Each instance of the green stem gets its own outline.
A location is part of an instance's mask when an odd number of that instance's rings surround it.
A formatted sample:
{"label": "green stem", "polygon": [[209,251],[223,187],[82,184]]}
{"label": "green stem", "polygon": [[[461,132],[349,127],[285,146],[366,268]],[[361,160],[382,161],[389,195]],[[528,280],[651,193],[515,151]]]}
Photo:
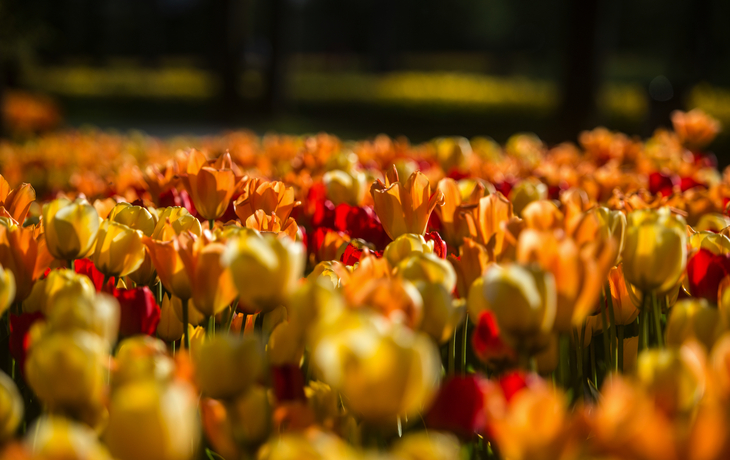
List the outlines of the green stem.
{"label": "green stem", "polygon": [[610,366],[616,371],[617,365],[617,354],[616,349],[614,344],[616,341],[616,325],[615,316],[612,299],[610,291],[610,287],[607,283],[606,288],[608,305],[610,324],[610,339],[612,350]]}
{"label": "green stem", "polygon": [[[641,351],[648,348],[648,330],[647,326],[648,320],[648,315],[649,311],[645,301],[642,301],[642,309],[640,313],[639,324],[639,351]],[[646,295],[644,295],[644,299],[647,299]]]}
{"label": "green stem", "polygon": [[212,315],[208,317],[208,325],[207,334],[209,338],[211,338],[215,336],[215,317],[216,316]]}
{"label": "green stem", "polygon": [[597,372],[596,365],[595,348],[593,339],[591,342],[589,346],[590,354],[590,359],[592,378],[594,383],[597,388],[598,386]]}
{"label": "green stem", "polygon": [[189,319],[188,318],[188,299],[182,299],[183,331],[183,341],[185,349],[189,351],[190,347],[190,340],[188,328]]}
{"label": "green stem", "polygon": [[172,356],[174,357],[176,354],[176,343],[174,340],[172,343]]}
{"label": "green stem", "polygon": [[661,312],[657,298],[655,293],[652,293],[651,296],[653,311],[655,332],[656,332],[657,343],[660,348],[664,348],[664,340],[662,331],[661,326]]}
{"label": "green stem", "polygon": [[157,301],[159,306],[162,306],[163,298],[163,292],[162,283],[158,282],[156,287],[157,297]]}
{"label": "green stem", "polygon": [[465,322],[463,328],[462,356],[462,361],[461,365],[462,365],[461,371],[462,375],[467,375],[467,362],[468,340],[468,331],[469,317],[470,316],[466,315]]}
{"label": "green stem", "polygon": [[243,313],[242,323],[241,325],[240,336],[244,336],[247,321],[248,315],[247,313]]}
{"label": "green stem", "polygon": [[102,286],[102,291],[104,291],[105,290],[109,280],[111,277],[108,275],[104,275],[104,280]]}
{"label": "green stem", "polygon": [[611,348],[612,350],[612,345],[609,339],[609,333],[608,329],[609,325],[607,315],[607,304],[605,298],[605,294],[602,293],[602,297],[603,297],[601,313],[602,317],[602,321],[604,352],[604,358],[607,368],[609,368],[610,358],[612,355]]}
{"label": "green stem", "polygon": [[618,327],[618,367],[619,371],[623,373],[623,364],[624,358],[623,354],[624,340],[624,326],[622,325]]}
{"label": "green stem", "polygon": [[207,222],[209,222],[209,229],[212,231],[214,228],[214,221],[215,220],[211,219]]}
{"label": "green stem", "polygon": [[567,389],[570,378],[569,376],[570,362],[570,338],[568,334],[562,333],[559,336],[559,357],[557,373],[559,382],[564,389]]}
{"label": "green stem", "polygon": [[582,384],[584,376],[583,371],[583,355],[582,350],[583,348],[577,328],[573,328],[573,333],[574,339],[576,343],[576,370],[577,370],[574,382],[575,386],[575,400],[577,401],[580,396],[582,392]]}
{"label": "green stem", "polygon": [[447,375],[453,375],[455,368],[455,357],[457,337],[457,331],[454,331],[453,335],[449,342],[448,353],[448,360]]}
{"label": "green stem", "polygon": [[70,259],[67,261],[68,267],[68,268],[72,270],[72,271],[75,270],[74,265],[74,259]]}

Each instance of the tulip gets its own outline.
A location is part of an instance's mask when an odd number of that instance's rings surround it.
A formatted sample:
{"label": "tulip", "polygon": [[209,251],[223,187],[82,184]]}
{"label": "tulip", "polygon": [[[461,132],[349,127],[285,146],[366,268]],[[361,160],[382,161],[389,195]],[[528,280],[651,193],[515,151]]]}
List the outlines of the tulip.
{"label": "tulip", "polygon": [[449,431],[466,440],[471,439],[475,433],[481,433],[486,424],[484,379],[474,375],[468,376],[453,376],[444,382],[438,392],[431,407],[425,417],[425,423],[429,430],[438,430]]}
{"label": "tulip", "polygon": [[92,297],[82,296],[60,296],[48,313],[47,320],[50,330],[54,332],[64,332],[71,333],[76,330],[84,330],[95,334],[105,342],[107,351],[111,351],[116,342],[120,327],[120,304],[113,296],[100,292]]}
{"label": "tulip", "polygon": [[515,215],[522,217],[522,212],[532,201],[545,200],[547,197],[547,186],[541,182],[534,180],[524,180],[511,189],[509,196],[509,200],[512,204]]}
{"label": "tulip", "polygon": [[0,215],[6,216],[12,218],[19,226],[24,223],[32,202],[36,200],[36,193],[33,187],[29,183],[24,183],[14,189],[10,190],[10,186],[3,176],[0,174]]}
{"label": "tulip", "polygon": [[305,251],[302,244],[286,238],[278,238],[272,235],[263,235],[251,237],[243,237],[229,241],[221,260],[224,267],[229,267],[235,286],[238,290],[241,302],[245,305],[265,311],[270,311],[285,303],[303,274],[305,263]]}
{"label": "tulip", "polygon": [[355,460],[361,458],[361,454],[354,449],[352,445],[338,436],[327,432],[315,429],[302,432],[288,433],[275,437],[258,450],[258,460],[293,460],[298,459],[347,460]]}
{"label": "tulip", "polygon": [[229,405],[229,415],[233,437],[240,445],[247,446],[255,446],[261,443],[269,436],[271,429],[271,425],[272,411],[269,402],[266,389],[258,385],[255,385],[242,394],[238,395]]}
{"label": "tulip", "polygon": [[458,303],[454,301],[450,292],[440,283],[435,283],[423,281],[416,281],[415,285],[421,295],[423,303],[423,318],[418,329],[432,337],[438,343],[444,343],[452,337],[454,332],[463,322],[465,314],[464,302]]}
{"label": "tulip", "polygon": [[20,423],[23,419],[23,400],[14,381],[9,376],[0,371],[0,442],[4,443],[13,437]]}
{"label": "tulip", "polygon": [[[614,315],[614,324],[619,325],[627,325],[633,323],[639,312],[628,290],[623,274],[623,265],[611,269],[608,276],[608,279]],[[598,321],[602,321],[602,316],[598,315]],[[597,328],[603,327],[601,323]]]}
{"label": "tulip", "polygon": [[196,381],[204,395],[217,399],[224,399],[233,398],[245,392],[264,372],[264,359],[260,341],[252,337],[241,338],[241,337],[217,335],[200,346],[192,355],[195,366]]}
{"label": "tulip", "polygon": [[246,222],[248,218],[258,210],[263,210],[265,214],[269,215],[274,212],[284,223],[288,218],[293,208],[301,204],[301,202],[296,201],[294,189],[286,186],[283,182],[271,182],[261,181],[257,179],[251,179],[247,184],[243,195],[233,203],[236,214],[241,222]]}
{"label": "tulip", "polygon": [[480,183],[475,183],[469,195],[465,197],[461,192],[462,183],[449,178],[445,178],[438,182],[437,188],[444,194],[444,205],[435,207],[435,211],[438,215],[442,233],[445,239],[450,246],[457,246],[461,242],[462,238],[468,235],[468,229],[465,217],[462,214],[467,207],[476,203],[484,196],[489,194],[485,189],[484,185]]}
{"label": "tulip", "polygon": [[327,191],[327,198],[336,205],[346,203],[355,206],[360,205],[365,197],[367,189],[366,175],[362,172],[351,168],[349,171],[335,170],[328,171],[321,177]]}
{"label": "tulip", "polygon": [[623,269],[626,280],[645,293],[666,293],[677,284],[686,266],[686,229],[682,217],[672,216],[668,208],[663,208],[657,211],[635,211],[629,214],[623,254],[624,265]]}
{"label": "tulip", "polygon": [[52,270],[46,278],[36,282],[30,294],[23,304],[23,311],[30,313],[39,311],[47,315],[51,312],[56,303],[59,299],[66,298],[74,300],[85,298],[91,301],[94,301],[96,293],[95,287],[90,279],[86,276],[78,274],[71,270],[65,269]]}
{"label": "tulip", "polygon": [[498,368],[516,362],[516,353],[510,346],[505,343],[501,336],[500,330],[493,312],[489,310],[486,310],[481,312],[475,329],[472,336],[472,346],[476,355],[481,361]]}
{"label": "tulip", "polygon": [[546,200],[537,200],[526,205],[522,212],[522,217],[526,227],[537,230],[544,231],[555,229],[563,227],[563,222],[564,216],[553,202]]}
{"label": "tulip", "polygon": [[668,346],[679,347],[687,340],[693,339],[705,346],[706,350],[711,350],[716,340],[720,337],[727,327],[721,319],[721,313],[704,299],[685,299],[677,302],[672,309],[667,322],[666,331],[666,341]]}
{"label": "tulip", "polygon": [[384,250],[383,255],[389,262],[392,266],[396,266],[401,261],[411,254],[416,252],[423,253],[434,253],[434,245],[433,241],[427,242],[423,236],[419,234],[406,233],[395,238]]}
{"label": "tulip", "polygon": [[482,278],[472,285],[468,298],[468,308],[470,316],[476,321],[482,311],[487,309],[493,312],[507,343],[519,352],[537,350],[544,347],[548,338],[548,332],[552,329],[556,314],[556,295],[555,280],[552,274],[531,266],[523,266],[515,264],[510,264],[503,267],[495,265],[489,268]]}
{"label": "tulip", "polygon": [[8,309],[15,299],[16,295],[16,287],[15,278],[12,272],[0,266],[0,315],[5,313],[4,312]]}
{"label": "tulip", "polygon": [[464,208],[464,217],[467,223],[469,237],[491,249],[495,255],[500,255],[504,251],[506,234],[505,230],[502,226],[513,217],[513,209],[512,204],[500,193],[495,193],[480,199],[476,205],[471,205]]}
{"label": "tulip", "polygon": [[122,224],[133,229],[141,231],[145,235],[151,237],[156,225],[155,219],[147,209],[141,206],[136,206],[123,202],[115,205],[109,213],[108,220]]}
{"label": "tulip", "polygon": [[720,234],[707,231],[698,231],[700,232],[693,233],[689,236],[688,241],[690,248],[695,250],[704,249],[709,251],[714,254],[730,254],[730,238],[724,234]]}
{"label": "tulip", "polygon": [[108,425],[104,434],[104,440],[114,458],[121,460],[184,460],[192,458],[197,450],[200,429],[197,411],[197,398],[187,385],[180,383],[172,383],[164,385],[151,381],[141,381],[123,386],[112,395]]}
{"label": "tulip", "polygon": [[91,405],[100,404],[105,391],[107,372],[106,366],[109,360],[106,350],[108,345],[98,336],[92,333],[77,330],[70,333],[52,333],[41,338],[32,344],[25,365],[25,373],[28,383],[40,401],[47,405],[52,410],[78,411]]}
{"label": "tulip", "polygon": [[158,339],[145,335],[141,335],[128,338],[122,341],[116,353],[115,360],[116,365],[112,374],[111,383],[114,391],[128,384],[146,381],[152,381],[164,384],[171,382],[174,377],[175,367],[174,361],[169,357],[165,343]]}
{"label": "tulip", "polygon": [[444,194],[439,190],[432,194],[429,181],[422,173],[417,171],[410,175],[405,183],[400,184],[397,170],[393,167],[386,175],[386,183],[379,180],[373,183],[370,190],[375,204],[375,210],[382,223],[387,235],[394,239],[405,233],[413,233],[423,235],[426,231],[428,220],[435,207],[443,205],[444,201]]}
{"label": "tulip", "polygon": [[187,175],[183,180],[191,196],[198,214],[204,219],[212,221],[222,216],[227,208],[235,190],[236,178],[232,168],[232,161],[229,153],[225,153],[214,163],[210,165],[203,154],[193,149],[190,154],[187,166]]}
{"label": "tulip", "polygon": [[192,297],[191,282],[187,271],[180,255],[185,245],[192,244],[193,235],[188,233],[182,233],[180,236],[169,241],[162,241],[147,237],[143,237],[143,242],[149,252],[150,257],[157,272],[160,280],[167,291],[180,298],[185,301]]}
{"label": "tulip", "polygon": [[448,292],[453,292],[456,287],[457,278],[453,266],[447,261],[440,258],[433,254],[415,252],[400,262],[395,270],[401,278],[414,282],[421,280],[429,282],[442,284]]}
{"label": "tulip", "polygon": [[595,212],[601,224],[608,232],[608,236],[616,241],[617,251],[617,258],[613,265],[620,263],[624,245],[624,240],[626,231],[627,221],[625,214],[619,211],[613,210],[603,207],[598,207]]}
{"label": "tulip", "polygon": [[690,148],[703,148],[713,140],[721,129],[719,121],[698,108],[687,112],[676,110],[672,112],[671,116],[673,127],[681,142]]}
{"label": "tulip", "polygon": [[402,323],[414,329],[418,328],[423,318],[423,300],[417,288],[409,281],[397,278],[383,278],[379,279],[371,279],[363,284],[355,284],[348,286],[347,293],[348,300],[356,308],[371,308],[392,321]]}
{"label": "tulip", "polygon": [[100,224],[98,214],[94,207],[84,200],[77,200],[73,202],[65,198],[59,198],[43,206],[43,222],[48,250],[56,258],[62,260],[71,260],[85,257],[92,250]]}
{"label": "tulip", "polygon": [[284,222],[273,211],[270,215],[266,215],[263,210],[256,210],[245,222],[245,226],[263,233],[264,232],[270,232],[279,235],[287,235],[291,240],[296,240],[298,235],[298,227],[295,220],[290,217]]}
{"label": "tulip", "polygon": [[157,304],[154,296],[149,288],[145,286],[132,289],[114,289],[114,296],[118,301],[121,306],[121,314],[119,326],[119,332],[123,337],[127,337],[140,334],[153,335],[156,330],[161,317],[160,308]]}
{"label": "tulip", "polygon": [[391,452],[394,458],[405,460],[425,460],[454,459],[458,458],[461,451],[461,447],[458,441],[454,436],[444,433],[423,430],[423,431],[409,433],[394,442]]}
{"label": "tulip", "polygon": [[43,459],[77,459],[100,460],[113,460],[106,447],[99,441],[98,436],[93,429],[83,424],[55,415],[43,415],[35,421],[33,425],[29,426],[26,435],[25,444],[32,458]]}
{"label": "tulip", "polygon": [[163,340],[167,342],[174,342],[182,337],[184,329],[182,322],[178,317],[173,307],[171,298],[166,295],[163,298],[160,308],[160,320],[156,329],[156,335]]}
{"label": "tulip", "polygon": [[168,241],[176,236],[189,231],[199,237],[202,232],[200,221],[190,214],[185,208],[179,207],[158,208],[158,215],[157,222],[151,236],[153,240]]}
{"label": "tulip", "polygon": [[16,285],[15,302],[23,302],[30,293],[34,282],[40,277],[45,269],[49,266],[53,259],[47,249],[45,238],[35,238],[33,229],[29,227],[12,226],[8,228],[0,225],[0,264],[14,275]]}
{"label": "tulip", "polygon": [[137,270],[143,263],[145,256],[145,250],[142,241],[143,232],[110,220],[104,220],[100,226],[97,237],[95,250],[92,256],[93,263],[105,276],[119,278]]}
{"label": "tulip", "polygon": [[686,414],[694,408],[704,393],[706,381],[705,372],[694,350],[685,345],[678,350],[658,349],[645,350],[639,355],[636,375],[639,383],[644,388],[654,397],[656,405],[668,415],[671,416],[682,413]]}
{"label": "tulip", "polygon": [[470,238],[464,238],[463,243],[459,248],[459,258],[451,255],[447,258],[454,268],[457,278],[457,287],[458,293],[461,298],[466,298],[472,283],[477,279],[481,277],[491,262],[494,262],[494,255],[490,253],[488,249]]}

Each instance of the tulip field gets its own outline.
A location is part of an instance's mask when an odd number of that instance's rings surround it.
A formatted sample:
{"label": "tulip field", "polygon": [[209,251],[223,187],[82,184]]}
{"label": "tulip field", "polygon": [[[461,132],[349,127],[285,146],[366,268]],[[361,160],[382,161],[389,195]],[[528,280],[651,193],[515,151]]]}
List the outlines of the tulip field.
{"label": "tulip field", "polygon": [[720,130],[719,122],[700,110],[672,113],[671,125],[646,140],[601,128],[579,133],[578,142],[548,145],[532,134],[514,134],[503,146],[488,137],[445,137],[419,144],[385,136],[349,142],[330,135],[293,136],[235,131],[216,136],[157,139],[137,133],[122,135],[93,130],[55,131],[0,145],[0,460],[265,460],[312,459],[433,460],[448,459],[561,460],[603,459],[720,460],[730,456],[730,169],[721,172],[709,147]]}

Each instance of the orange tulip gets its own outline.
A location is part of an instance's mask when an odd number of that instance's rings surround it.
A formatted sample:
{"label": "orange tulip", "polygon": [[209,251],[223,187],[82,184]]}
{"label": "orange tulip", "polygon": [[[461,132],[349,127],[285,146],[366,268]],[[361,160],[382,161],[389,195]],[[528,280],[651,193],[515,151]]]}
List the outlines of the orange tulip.
{"label": "orange tulip", "polygon": [[450,178],[446,178],[439,181],[437,188],[444,194],[444,204],[435,208],[437,214],[441,223],[441,233],[445,241],[451,246],[459,246],[463,237],[468,236],[468,230],[465,218],[462,214],[463,207],[477,203],[479,199],[486,195],[485,188],[483,184],[477,182],[471,192],[470,196],[464,199],[462,193],[460,183]]}
{"label": "orange tulip", "polygon": [[694,109],[688,112],[684,112],[677,110],[671,113],[671,118],[674,129],[682,143],[691,148],[700,148],[704,147],[711,142],[721,130],[721,126],[718,120],[710,116],[700,109]]}
{"label": "orange tulip", "polygon": [[22,225],[25,220],[31,204],[36,198],[36,193],[33,187],[29,183],[24,183],[20,186],[11,190],[9,184],[1,174],[0,176],[0,215],[13,218],[17,223]]}
{"label": "orange tulip", "polygon": [[246,222],[248,218],[258,210],[263,210],[265,214],[271,214],[273,211],[283,221],[287,220],[293,208],[301,204],[300,200],[296,202],[294,188],[288,187],[282,182],[273,181],[269,182],[256,179],[251,179],[244,188],[244,194],[234,202],[234,207],[236,214],[242,222]]}
{"label": "orange tulip", "polygon": [[393,239],[405,233],[412,233],[424,235],[430,215],[436,206],[442,206],[444,202],[444,195],[441,190],[431,193],[429,180],[421,173],[417,171],[410,175],[405,183],[400,183],[397,171],[394,166],[386,175],[386,183],[378,180],[372,184],[371,189],[375,210],[387,234]]}
{"label": "orange tulip", "polygon": [[293,240],[297,240],[298,228],[296,221],[290,217],[283,222],[273,211],[269,216],[262,210],[259,209],[246,219],[245,226],[248,228],[254,229],[260,232],[267,232],[274,233],[278,235],[285,235]]}
{"label": "orange tulip", "polygon": [[459,257],[457,258],[452,255],[449,256],[449,260],[454,268],[457,276],[457,288],[460,297],[466,298],[472,283],[483,275],[491,262],[494,262],[494,255],[490,253],[488,249],[482,245],[469,238],[464,238],[463,243],[459,248]]}
{"label": "orange tulip", "polygon": [[34,234],[35,230],[31,227],[12,226],[8,228],[0,225],[0,263],[6,270],[10,270],[14,274],[16,285],[16,302],[21,302],[27,298],[31,291],[34,281],[40,277],[45,269],[49,267],[54,257],[48,252],[44,236],[36,238]]}
{"label": "orange tulip", "polygon": [[187,176],[184,180],[186,187],[189,191],[198,214],[203,218],[210,221],[217,219],[224,214],[235,191],[236,177],[232,169],[232,162],[229,152],[223,155],[211,165],[203,154],[196,150],[192,150],[187,165]]}
{"label": "orange tulip", "polygon": [[513,216],[513,210],[512,205],[501,193],[497,193],[484,197],[479,200],[478,204],[467,207],[465,215],[469,231],[469,236],[476,241],[488,247],[492,247],[495,255],[501,254],[505,244],[505,230],[502,225],[509,221]]}
{"label": "orange tulip", "polygon": [[174,238],[169,241],[160,241],[144,236],[143,240],[160,280],[165,288],[174,295],[184,300],[189,300],[192,296],[191,282],[187,271],[180,256],[181,249],[181,245],[191,244],[188,240],[192,240],[195,237],[189,233],[182,233],[179,238]]}

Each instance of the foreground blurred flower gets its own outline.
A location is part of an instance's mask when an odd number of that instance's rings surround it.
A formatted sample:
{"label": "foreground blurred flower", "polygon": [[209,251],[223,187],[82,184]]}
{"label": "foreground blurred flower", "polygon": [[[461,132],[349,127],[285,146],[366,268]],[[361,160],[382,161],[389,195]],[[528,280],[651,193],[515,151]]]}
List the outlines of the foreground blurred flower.
{"label": "foreground blurred flower", "polygon": [[720,122],[700,109],[696,108],[688,112],[684,112],[677,110],[672,112],[671,116],[673,127],[679,138],[688,148],[703,148],[714,139],[721,129]]}
{"label": "foreground blurred flower", "polygon": [[187,165],[187,174],[183,179],[186,187],[189,191],[198,214],[204,219],[210,221],[217,219],[223,215],[235,191],[235,175],[232,169],[232,161],[229,153],[225,153],[211,165],[202,153],[194,149],[190,153]]}
{"label": "foreground blurred flower", "polygon": [[168,356],[166,344],[158,339],[145,335],[140,335],[124,339],[120,344],[115,357],[115,367],[112,374],[111,382],[113,391],[128,384],[143,381],[152,381],[164,384],[168,383],[173,379],[175,368],[175,362]]}
{"label": "foreground blurred flower", "polygon": [[0,224],[0,264],[7,270],[13,273],[16,285],[15,302],[21,302],[27,298],[31,291],[34,281],[40,277],[45,269],[49,266],[53,259],[47,249],[44,237],[36,238],[34,229],[30,227],[23,227],[12,225],[8,228]]}
{"label": "foreground blurred flower", "polygon": [[121,307],[121,315],[119,327],[119,334],[124,337],[127,337],[139,334],[154,335],[160,320],[160,308],[157,304],[154,296],[149,288],[145,286],[132,289],[115,289],[113,293],[115,298],[118,300]]}
{"label": "foreground blurred flower", "polygon": [[689,290],[692,296],[706,299],[711,303],[717,305],[719,288],[721,283],[726,277],[730,276],[730,255],[726,254],[715,254],[709,250],[702,248],[690,257],[687,262],[687,281],[689,285]]}
{"label": "foreground blurred flower", "polygon": [[705,372],[696,351],[690,346],[685,345],[679,349],[652,349],[643,351],[639,356],[637,364],[637,378],[640,383],[653,397],[657,406],[666,414],[670,416],[680,413],[688,413],[695,407],[705,391],[706,379]]}
{"label": "foreground blurred flower", "polygon": [[197,410],[197,397],[187,385],[180,383],[172,383],[165,385],[152,381],[143,381],[123,386],[112,395],[108,424],[104,436],[105,442],[113,456],[120,460],[186,460],[192,458],[196,451],[200,432]]}
{"label": "foreground blurred flower", "polygon": [[400,183],[397,171],[394,167],[386,173],[386,183],[379,180],[373,183],[370,190],[373,197],[375,210],[387,234],[393,239],[405,233],[424,234],[431,214],[435,207],[443,205],[444,197],[442,190],[432,193],[428,179],[418,171],[414,172],[404,183]]}
{"label": "foreground blurred flower", "polygon": [[3,176],[0,174],[0,216],[6,216],[12,218],[18,225],[23,225],[31,204],[36,198],[36,193],[33,187],[29,183],[24,183],[14,189],[10,190],[10,186]]}
{"label": "foreground blurred flower", "polygon": [[12,272],[0,266],[0,315],[6,311],[14,301],[16,296],[16,288],[15,279]]}
{"label": "foreground blurred flower", "polygon": [[100,224],[92,260],[98,270],[108,277],[117,277],[125,276],[139,268],[145,259],[145,250],[142,241],[143,233],[127,226],[110,220],[105,220]]}
{"label": "foreground blurred flower", "polygon": [[222,257],[222,265],[229,268],[243,305],[266,312],[284,304],[300,279],[303,275],[306,259],[306,252],[302,244],[286,238],[278,238],[274,235],[266,234],[259,236],[244,236],[230,240]]}
{"label": "foreground blurred flower", "polygon": [[485,410],[485,389],[486,381],[475,375],[468,376],[455,376],[444,382],[438,392],[431,407],[425,417],[425,422],[429,429],[449,431],[468,441],[477,433],[481,433],[485,426],[486,419]]}
{"label": "foreground blurred flower", "polygon": [[24,412],[23,402],[15,382],[7,375],[0,371],[0,443],[3,443],[13,436],[20,423],[23,419],[23,410]]}
{"label": "foreground blurred flower", "polygon": [[704,345],[707,351],[711,350],[715,342],[722,334],[726,327],[722,320],[720,312],[704,299],[684,299],[677,302],[672,308],[666,325],[666,341],[668,346],[679,347],[687,340],[693,339]]}
{"label": "foreground blurred flower", "polygon": [[100,224],[97,210],[85,200],[78,199],[73,202],[65,198],[59,198],[43,206],[43,222],[48,250],[56,258],[65,261],[84,257],[92,250]]}
{"label": "foreground blurred flower", "polygon": [[93,301],[95,297],[96,291],[95,287],[90,278],[68,269],[60,269],[58,270],[52,270],[45,279],[37,281],[34,285],[30,295],[23,303],[23,311],[30,313],[38,311],[48,315],[58,300],[64,298],[69,298],[75,300],[84,297]]}
{"label": "foreground blurred flower", "polygon": [[672,215],[668,208],[662,208],[657,211],[649,210],[634,211],[628,215],[628,222],[623,253],[623,269],[626,280],[645,293],[651,293],[664,294],[676,285],[684,271],[686,264],[687,245],[686,240],[686,225],[681,217]]}
{"label": "foreground blurred flower", "polygon": [[96,433],[86,425],[55,415],[44,415],[35,421],[28,429],[25,440],[25,446],[34,459],[74,459],[97,460],[113,460],[111,456],[104,445],[100,442]]}
{"label": "foreground blurred flower", "polygon": [[241,394],[263,375],[264,363],[263,351],[259,340],[253,336],[241,337],[218,335],[202,344],[192,355],[194,361],[196,380],[204,395],[217,399],[229,399]]}
{"label": "foreground blurred flower", "polygon": [[472,346],[476,355],[480,360],[493,367],[500,368],[516,361],[516,353],[510,346],[506,344],[502,338],[493,312],[489,310],[481,311],[476,327],[472,336]]}

